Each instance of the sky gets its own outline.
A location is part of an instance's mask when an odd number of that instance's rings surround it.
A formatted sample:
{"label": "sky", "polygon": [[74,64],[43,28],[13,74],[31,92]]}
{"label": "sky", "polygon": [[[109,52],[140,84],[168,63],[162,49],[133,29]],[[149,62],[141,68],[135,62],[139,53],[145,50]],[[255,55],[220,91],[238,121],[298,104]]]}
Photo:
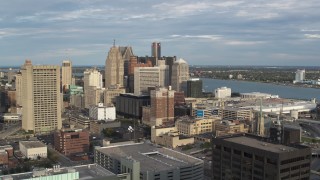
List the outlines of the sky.
{"label": "sky", "polygon": [[239,0],[233,1],[223,0],[121,0],[56,0],[52,1],[34,0],[0,0],[0,66],[21,66],[26,59],[31,59],[34,64],[61,64],[63,60],[70,59],[74,65],[104,65],[109,50],[113,43],[114,39],[117,46],[132,46],[134,54],[138,56],[151,56],[151,43],[155,41],[161,42],[162,49],[161,56],[176,56],[184,59],[191,65],[247,65],[288,66],[320,66],[320,0]]}

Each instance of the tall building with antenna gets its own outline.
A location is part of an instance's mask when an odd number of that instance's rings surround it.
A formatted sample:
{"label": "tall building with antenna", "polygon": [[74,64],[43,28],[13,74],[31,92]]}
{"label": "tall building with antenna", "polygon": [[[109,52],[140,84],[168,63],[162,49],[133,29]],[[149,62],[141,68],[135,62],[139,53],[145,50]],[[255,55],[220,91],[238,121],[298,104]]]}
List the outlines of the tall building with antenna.
{"label": "tall building with antenna", "polygon": [[108,88],[112,86],[117,85],[121,87],[123,87],[124,75],[124,60],[121,53],[120,48],[115,46],[115,41],[113,45],[110,49],[105,63],[105,88]]}

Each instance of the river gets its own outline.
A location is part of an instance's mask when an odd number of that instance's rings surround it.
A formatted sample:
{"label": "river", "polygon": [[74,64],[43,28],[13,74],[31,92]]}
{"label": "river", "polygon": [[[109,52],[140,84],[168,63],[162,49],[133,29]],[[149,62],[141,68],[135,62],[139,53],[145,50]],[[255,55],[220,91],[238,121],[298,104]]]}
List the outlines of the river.
{"label": "river", "polygon": [[278,85],[270,83],[250,82],[245,81],[227,80],[212,79],[206,78],[201,78],[203,82],[203,89],[208,92],[212,92],[217,88],[222,87],[226,87],[231,88],[232,92],[238,92],[242,93],[247,92],[258,92],[267,93],[275,95],[278,95],[283,98],[302,99],[311,100],[309,99],[316,98],[319,102],[320,98],[320,89],[290,86]]}

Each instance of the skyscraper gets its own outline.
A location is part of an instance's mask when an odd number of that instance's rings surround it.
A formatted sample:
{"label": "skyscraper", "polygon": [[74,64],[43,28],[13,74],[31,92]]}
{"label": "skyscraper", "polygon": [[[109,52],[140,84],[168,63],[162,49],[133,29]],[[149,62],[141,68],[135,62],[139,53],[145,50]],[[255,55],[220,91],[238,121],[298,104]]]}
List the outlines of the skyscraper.
{"label": "skyscraper", "polygon": [[161,43],[159,42],[153,42],[151,46],[151,56],[156,58],[156,60],[160,59],[161,55]]}
{"label": "skyscraper", "polygon": [[182,59],[177,60],[179,61],[174,62],[172,69],[172,73],[171,80],[172,89],[180,92],[181,91],[186,91],[187,81],[188,79],[189,81],[189,67],[186,61]]}
{"label": "skyscraper", "polygon": [[64,61],[63,60],[62,67],[62,88],[68,88],[68,86],[72,84],[72,62],[68,60]]}
{"label": "skyscraper", "polygon": [[26,60],[25,64],[23,65],[21,70],[22,76],[22,104],[23,108],[22,115],[22,128],[27,131],[32,131],[36,134],[40,133],[47,133],[53,131],[57,129],[61,129],[62,124],[61,117],[61,104],[60,81],[60,67],[58,66],[49,65],[33,66],[31,60]]}
{"label": "skyscraper", "polygon": [[202,96],[202,80],[201,80],[198,78],[192,78],[194,79],[189,79],[187,82],[187,91],[186,93],[187,97],[201,98]]}
{"label": "skyscraper", "polygon": [[84,84],[84,100],[85,108],[89,108],[90,105],[95,105],[100,102],[100,98],[101,99],[99,94],[103,93],[102,87],[103,85],[102,80],[102,76],[100,72],[96,69],[95,68],[93,69],[88,69],[84,72],[84,76],[83,80]]}
{"label": "skyscraper", "polygon": [[118,85],[121,87],[123,87],[124,75],[124,61],[119,47],[114,46],[112,47],[111,47],[108,53],[108,56],[106,60],[105,67],[105,88],[107,88],[114,85]]}

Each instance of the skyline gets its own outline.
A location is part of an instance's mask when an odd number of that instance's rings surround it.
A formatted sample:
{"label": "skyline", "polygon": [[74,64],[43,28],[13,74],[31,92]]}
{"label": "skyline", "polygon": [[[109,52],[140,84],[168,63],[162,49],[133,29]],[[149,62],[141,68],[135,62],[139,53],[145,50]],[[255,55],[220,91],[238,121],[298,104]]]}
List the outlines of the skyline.
{"label": "skyline", "polygon": [[191,65],[247,65],[294,66],[320,66],[319,56],[320,24],[317,20],[320,16],[319,12],[320,2],[313,0],[306,2],[294,0],[251,2],[247,0],[239,1],[217,1],[203,0],[195,2],[191,0],[175,1],[126,0],[107,2],[100,0],[88,0],[74,2],[70,0],[61,0],[45,2],[38,0],[23,2],[15,0],[1,2],[0,11],[0,61],[3,66],[21,66],[27,58],[32,60],[33,64],[61,64],[63,60],[70,59],[74,65],[104,65],[109,50],[112,46],[115,38],[117,46],[132,46],[134,54],[138,56],[151,56],[151,43],[155,41],[161,42],[161,56],[176,56],[184,59]]}

